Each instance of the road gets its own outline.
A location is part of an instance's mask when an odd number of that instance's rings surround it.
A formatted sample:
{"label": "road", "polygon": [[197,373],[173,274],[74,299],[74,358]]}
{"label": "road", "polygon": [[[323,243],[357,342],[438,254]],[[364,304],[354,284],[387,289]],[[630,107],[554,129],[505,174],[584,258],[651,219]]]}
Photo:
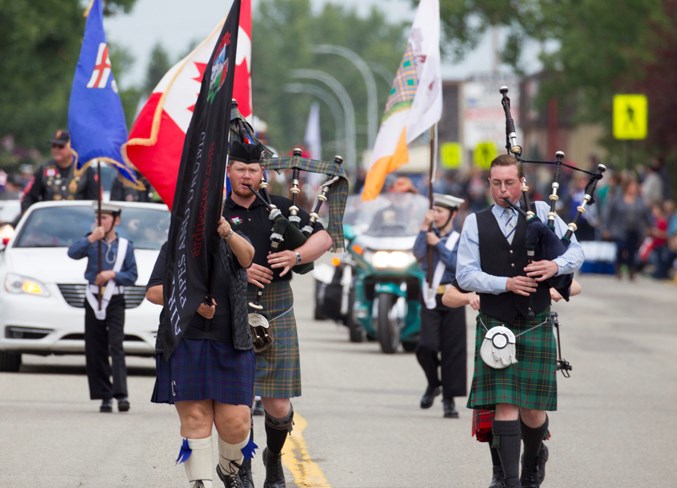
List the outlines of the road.
{"label": "road", "polygon": [[[613,277],[582,275],[583,294],[555,307],[561,318],[563,356],[574,365],[570,380],[559,377],[559,411],[551,414],[550,460],[544,487],[604,487],[675,486],[677,467],[671,462],[677,423],[675,408],[677,401],[677,286],[641,278],[636,283],[618,282]],[[470,411],[462,407],[460,420],[443,418],[439,400],[430,410],[420,410],[418,403],[425,381],[413,354],[383,355],[375,342],[350,344],[346,329],[330,322],[312,322],[312,278],[305,276],[295,279],[302,357],[304,396],[293,401],[299,417],[284,457],[289,487],[377,488],[422,487],[486,487],[490,478],[489,448],[470,437]],[[130,357],[129,389],[132,406],[130,413],[99,414],[98,403],[88,399],[83,357],[27,357],[19,374],[0,373],[0,440],[4,444],[0,464],[0,487],[47,486],[55,488],[186,487],[183,468],[174,465],[180,442],[177,416],[171,407],[149,403],[154,381],[153,360]],[[254,461],[255,486],[262,487],[264,472],[259,455]],[[470,343],[474,335],[474,314],[468,310]],[[262,441],[263,421],[257,416],[255,430]],[[457,399],[461,408],[466,399]]]}

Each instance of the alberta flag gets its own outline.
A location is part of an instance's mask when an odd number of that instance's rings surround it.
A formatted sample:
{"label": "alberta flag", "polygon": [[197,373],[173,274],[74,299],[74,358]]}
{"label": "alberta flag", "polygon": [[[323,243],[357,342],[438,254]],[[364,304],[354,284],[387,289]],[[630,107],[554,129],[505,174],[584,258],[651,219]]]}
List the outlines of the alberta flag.
{"label": "alberta flag", "polygon": [[109,53],[109,49],[103,28],[103,9],[101,0],[94,0],[88,13],[80,55],[76,68],[69,103],[68,124],[71,137],[71,144],[77,155],[76,171],[82,171],[87,164],[97,159],[112,164],[124,178],[126,184],[143,190],[143,185],[138,182],[133,168],[123,161],[121,154],[121,146],[127,141],[127,129],[122,105],[113,73]]}

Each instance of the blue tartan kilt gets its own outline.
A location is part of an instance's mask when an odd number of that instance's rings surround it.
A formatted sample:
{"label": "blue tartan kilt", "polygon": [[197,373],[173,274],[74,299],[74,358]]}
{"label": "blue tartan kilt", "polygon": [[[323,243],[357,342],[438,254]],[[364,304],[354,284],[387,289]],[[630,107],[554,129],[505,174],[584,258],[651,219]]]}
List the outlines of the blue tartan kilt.
{"label": "blue tartan kilt", "polygon": [[173,403],[180,401],[214,400],[220,403],[235,405],[252,405],[254,390],[255,357],[253,351],[238,351],[230,344],[208,340],[183,338],[167,362],[160,353],[156,360],[156,381],[151,400],[154,403]]}
{"label": "blue tartan kilt", "polygon": [[[270,323],[269,333],[273,339],[273,346],[262,353],[256,353],[256,374],[255,387],[256,395],[266,398],[291,398],[301,396],[301,376],[299,346],[293,306],[293,294],[289,281],[274,281],[265,287],[260,303],[263,307],[262,313],[267,317]],[[253,286],[248,286],[248,301],[252,301],[255,297],[257,288]]]}
{"label": "blue tartan kilt", "polygon": [[[502,403],[516,405],[523,408],[550,411],[557,411],[556,352],[556,343],[547,309],[528,321],[519,317],[511,324],[505,324],[482,313],[477,316],[476,336],[473,379],[467,403],[468,408],[477,409],[494,409],[496,404]],[[516,350],[518,362],[503,369],[493,369],[484,363],[479,352],[487,330],[496,325],[506,325],[516,336]],[[535,324],[542,324],[545,320],[544,324],[534,328]]]}

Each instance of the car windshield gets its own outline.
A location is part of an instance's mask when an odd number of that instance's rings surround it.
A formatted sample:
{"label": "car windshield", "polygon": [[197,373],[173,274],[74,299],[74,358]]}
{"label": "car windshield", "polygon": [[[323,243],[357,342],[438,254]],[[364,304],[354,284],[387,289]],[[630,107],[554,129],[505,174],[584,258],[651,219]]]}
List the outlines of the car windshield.
{"label": "car windshield", "polygon": [[[91,206],[69,206],[47,207],[36,209],[28,216],[27,220],[16,237],[14,247],[19,248],[42,247],[67,247],[91,231],[94,224],[94,217]],[[135,249],[159,250],[162,244],[167,238],[170,219],[170,214],[163,206],[156,209],[123,207],[121,222],[117,229],[119,235],[128,239],[133,242]]]}
{"label": "car windshield", "polygon": [[351,196],[347,203],[343,223],[352,226],[356,233],[382,237],[396,237],[417,235],[425,214],[428,209],[428,199],[420,195],[408,193],[385,193],[380,195],[374,200],[363,202],[359,200],[359,196]]}

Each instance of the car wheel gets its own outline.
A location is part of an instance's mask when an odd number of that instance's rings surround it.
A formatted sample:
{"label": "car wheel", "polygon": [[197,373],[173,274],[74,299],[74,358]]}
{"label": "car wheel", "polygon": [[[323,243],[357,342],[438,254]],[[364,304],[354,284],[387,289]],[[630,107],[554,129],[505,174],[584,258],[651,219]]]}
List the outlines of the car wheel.
{"label": "car wheel", "polygon": [[13,352],[0,351],[0,371],[5,372],[16,372],[20,369],[21,363],[21,354]]}

